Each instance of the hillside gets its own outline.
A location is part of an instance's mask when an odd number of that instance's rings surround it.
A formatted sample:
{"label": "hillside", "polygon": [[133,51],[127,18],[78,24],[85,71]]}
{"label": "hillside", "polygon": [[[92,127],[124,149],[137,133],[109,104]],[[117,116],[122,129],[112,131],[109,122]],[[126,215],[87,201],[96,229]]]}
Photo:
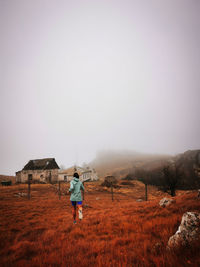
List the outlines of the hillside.
{"label": "hillside", "polygon": [[163,155],[152,155],[123,151],[104,151],[98,154],[95,160],[91,164],[97,171],[101,180],[107,175],[113,175],[117,178],[123,178],[130,174],[133,178],[141,179],[144,175],[149,183],[160,186],[162,183],[162,173],[163,167],[174,163],[178,168],[181,174],[178,187],[184,189],[190,189],[199,188],[200,184],[200,150],[189,150],[185,152],[175,156]]}
{"label": "hillside", "polygon": [[[182,267],[187,266],[200,266],[200,260],[199,249],[200,239],[186,248],[180,248],[176,253],[166,250],[166,246],[169,239],[177,230],[184,212],[189,211],[200,211],[199,201],[196,197],[197,191],[179,192],[175,198],[176,203],[166,208],[161,208],[158,201],[166,195],[154,188],[149,188],[150,201],[136,202],[137,198],[144,199],[144,185],[135,180],[132,186],[122,185],[120,192],[114,191],[114,199],[112,203],[110,192],[102,187],[96,182],[85,184],[86,191],[83,206],[83,222],[78,221],[76,225],[73,224],[69,195],[63,195],[59,201],[55,185],[32,185],[31,200],[27,201],[27,195],[18,194],[27,192],[27,185],[17,185],[10,187],[0,187],[0,218],[1,224],[0,241],[0,258],[1,266],[64,266],[78,266],[82,267],[91,266],[139,266],[143,267],[154,266]],[[62,185],[62,191],[66,193],[70,184]]]}
{"label": "hillside", "polygon": [[100,179],[104,178],[107,175],[113,175],[117,177],[118,178],[122,178],[126,176],[128,174],[134,172],[134,170],[138,168],[142,168],[147,170],[151,170],[155,168],[157,168],[165,164],[171,159],[173,158],[172,156],[168,155],[161,155],[147,154],[139,153],[131,151],[102,151],[97,154],[96,159],[92,161],[89,165],[96,169],[96,170],[100,177]]}
{"label": "hillside", "polygon": [[185,152],[174,157],[174,159],[177,165],[182,169],[189,175],[191,174],[192,171],[193,175],[195,175],[195,174],[200,177],[200,150],[189,150]]}
{"label": "hillside", "polygon": [[16,181],[16,177],[14,176],[0,175],[0,182],[5,181],[12,181],[12,183],[13,185]]}

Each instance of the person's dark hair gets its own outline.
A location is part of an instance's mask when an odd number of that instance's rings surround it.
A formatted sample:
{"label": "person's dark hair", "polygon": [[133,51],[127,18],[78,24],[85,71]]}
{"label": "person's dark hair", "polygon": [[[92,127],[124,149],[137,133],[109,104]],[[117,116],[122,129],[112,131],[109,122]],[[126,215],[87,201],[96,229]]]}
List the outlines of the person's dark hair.
{"label": "person's dark hair", "polygon": [[74,177],[79,179],[79,175],[76,171],[73,176]]}

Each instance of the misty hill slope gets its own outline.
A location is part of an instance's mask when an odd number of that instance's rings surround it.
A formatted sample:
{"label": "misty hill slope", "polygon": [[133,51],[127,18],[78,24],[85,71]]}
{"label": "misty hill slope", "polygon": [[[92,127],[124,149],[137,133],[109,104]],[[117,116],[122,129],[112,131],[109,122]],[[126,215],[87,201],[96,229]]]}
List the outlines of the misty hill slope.
{"label": "misty hill slope", "polygon": [[198,173],[200,170],[200,149],[196,150],[189,150],[183,153],[178,155],[174,158],[177,165],[183,168],[189,168],[193,167]]}
{"label": "misty hill slope", "polygon": [[183,178],[184,183],[192,186],[198,188],[200,184],[200,150],[189,150],[181,154],[177,155],[174,159],[176,164],[184,175],[183,174]]}
{"label": "misty hill slope", "polygon": [[128,151],[103,151],[97,154],[96,159],[89,164],[94,167],[99,175],[100,179],[102,179],[107,175],[113,175],[117,178],[123,178],[127,175],[135,172],[135,170],[142,169],[146,171],[162,170],[163,167],[173,162],[178,166],[184,175],[184,179],[187,185],[188,183],[195,184],[199,176],[200,178],[200,150],[189,150],[185,152],[175,156],[169,155],[161,155],[145,154]]}
{"label": "misty hill slope", "polygon": [[124,177],[131,172],[132,172],[137,168],[143,168],[147,170],[149,170],[160,167],[173,158],[173,156],[167,155],[160,155],[146,154],[130,151],[102,151],[97,154],[97,155],[96,159],[89,164],[91,166],[96,169],[97,172],[100,178],[101,179],[107,175],[114,175],[118,178],[122,178]]}

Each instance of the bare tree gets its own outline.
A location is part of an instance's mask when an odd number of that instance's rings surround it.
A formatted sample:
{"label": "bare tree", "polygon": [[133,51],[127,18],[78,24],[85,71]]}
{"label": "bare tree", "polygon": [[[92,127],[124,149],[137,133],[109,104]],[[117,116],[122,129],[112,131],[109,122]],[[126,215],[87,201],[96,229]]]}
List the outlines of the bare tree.
{"label": "bare tree", "polygon": [[171,190],[170,191],[171,196],[175,196],[176,195],[176,191],[181,178],[181,173],[179,169],[176,165],[170,166],[168,165],[163,168],[164,179],[164,183],[167,190]]}

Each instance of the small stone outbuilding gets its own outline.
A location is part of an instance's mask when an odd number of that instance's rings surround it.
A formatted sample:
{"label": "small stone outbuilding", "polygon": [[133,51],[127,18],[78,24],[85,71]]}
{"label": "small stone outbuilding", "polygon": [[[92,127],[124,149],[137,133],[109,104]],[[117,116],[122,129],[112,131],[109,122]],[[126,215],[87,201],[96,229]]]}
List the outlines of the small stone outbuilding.
{"label": "small stone outbuilding", "polygon": [[74,172],[77,172],[79,175],[81,181],[84,181],[90,179],[92,181],[97,181],[99,179],[97,174],[95,170],[96,169],[91,169],[88,165],[86,168],[80,167],[75,165],[70,168],[63,170],[59,170],[58,176],[59,174],[59,180],[62,181],[70,181],[74,178],[73,177]]}
{"label": "small stone outbuilding", "polygon": [[26,183],[29,179],[30,180],[47,183],[57,182],[58,180],[58,173],[59,167],[54,158],[43,158],[45,159],[40,159],[30,160],[24,167],[21,171],[16,172],[16,182]]}

